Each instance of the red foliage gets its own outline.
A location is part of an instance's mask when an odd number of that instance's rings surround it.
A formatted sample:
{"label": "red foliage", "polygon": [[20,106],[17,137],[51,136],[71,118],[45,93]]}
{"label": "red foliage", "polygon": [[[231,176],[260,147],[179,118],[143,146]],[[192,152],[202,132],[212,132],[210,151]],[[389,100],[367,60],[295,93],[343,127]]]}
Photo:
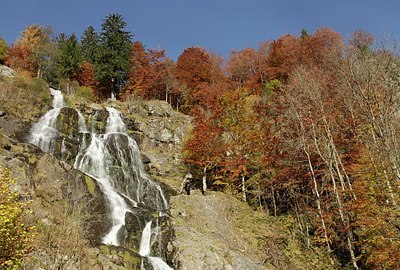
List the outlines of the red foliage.
{"label": "red foliage", "polygon": [[261,90],[266,78],[266,74],[262,68],[261,64],[262,62],[262,57],[260,53],[251,48],[246,48],[239,52],[237,51],[232,51],[230,57],[228,61],[227,71],[232,81],[234,87],[244,87],[250,89],[255,93],[261,93]]}
{"label": "red foliage", "polygon": [[94,69],[93,65],[91,63],[84,61],[81,66],[81,70],[77,77],[77,79],[80,85],[84,86],[88,86],[92,88],[93,89],[95,89],[97,84],[95,80]]}
{"label": "red foliage", "polygon": [[180,82],[184,84],[189,88],[194,89],[203,83],[211,84],[211,73],[212,67],[211,62],[209,56],[204,49],[197,47],[192,47],[185,50],[179,57],[177,62],[176,73],[177,78]]}
{"label": "red foliage", "polygon": [[35,76],[36,74],[37,68],[38,68],[33,58],[32,51],[31,47],[27,45],[21,45],[16,43],[12,45],[12,46],[8,51],[5,61],[5,64],[18,71],[28,71],[31,76]]}

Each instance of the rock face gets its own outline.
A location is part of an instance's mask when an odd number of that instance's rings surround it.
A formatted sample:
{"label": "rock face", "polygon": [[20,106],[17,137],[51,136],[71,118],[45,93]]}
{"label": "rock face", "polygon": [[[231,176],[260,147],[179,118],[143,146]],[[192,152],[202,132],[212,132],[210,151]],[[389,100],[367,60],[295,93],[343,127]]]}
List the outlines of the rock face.
{"label": "rock face", "polygon": [[147,167],[148,172],[157,180],[168,185],[175,193],[179,190],[182,179],[186,172],[182,166],[181,154],[180,154],[185,138],[189,135],[191,128],[191,117],[180,113],[174,110],[168,103],[158,100],[146,101],[144,104],[139,101],[136,103],[125,105],[128,109],[124,108],[119,104],[113,104],[120,107],[128,117],[126,121],[129,131],[138,143],[142,153],[148,158]]}
{"label": "rock face", "polygon": [[240,229],[235,226],[232,210],[234,205],[242,204],[224,193],[214,192],[206,196],[199,194],[189,195],[180,195],[171,198],[171,213],[176,236],[175,244],[179,249],[178,253],[180,269],[184,270],[199,269],[209,270],[220,269],[252,269],[256,270],[266,269],[267,265],[263,265],[263,260],[259,251],[254,249],[251,244],[252,239],[246,239],[246,237]]}

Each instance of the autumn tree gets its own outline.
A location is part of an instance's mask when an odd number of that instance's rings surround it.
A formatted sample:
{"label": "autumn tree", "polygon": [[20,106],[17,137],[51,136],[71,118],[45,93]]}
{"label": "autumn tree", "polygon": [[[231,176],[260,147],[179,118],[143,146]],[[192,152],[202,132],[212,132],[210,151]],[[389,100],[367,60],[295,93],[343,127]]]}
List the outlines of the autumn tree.
{"label": "autumn tree", "polygon": [[6,61],[10,66],[18,70],[24,70],[30,73],[31,76],[44,77],[48,77],[47,73],[51,72],[50,68],[52,65],[52,61],[54,58],[55,49],[52,37],[53,32],[51,28],[38,25],[31,25],[26,27],[17,40],[10,49]]}
{"label": "autumn tree", "polygon": [[132,44],[130,62],[131,66],[131,70],[129,74],[129,82],[128,91],[139,95],[146,98],[151,97],[149,92],[153,85],[154,81],[155,74],[153,66],[152,66],[149,53],[146,51],[142,43],[137,41]]}
{"label": "autumn tree", "polygon": [[[207,191],[208,183],[213,184],[215,177],[216,178],[225,154],[225,146],[221,139],[222,130],[218,125],[215,119],[211,116],[207,116],[203,115],[202,117],[197,117],[194,124],[195,126],[191,134],[182,151],[182,154],[184,158],[184,162],[189,166],[191,171],[196,175],[200,177],[196,179],[202,179],[203,192]],[[203,113],[200,107],[196,107],[197,114],[201,114]],[[213,179],[210,179],[210,175],[214,177]]]}
{"label": "autumn tree", "polygon": [[5,59],[7,54],[8,49],[8,45],[7,44],[1,36],[0,39],[0,64],[4,64]]}
{"label": "autumn tree", "polygon": [[79,69],[80,71],[77,75],[77,80],[81,86],[88,86],[95,90],[96,86],[96,85],[94,67],[91,63],[84,61],[81,65]]}
{"label": "autumn tree", "polygon": [[18,71],[24,71],[28,72],[31,76],[34,76],[37,70],[35,63],[33,62],[32,55],[32,51],[30,46],[17,44],[18,43],[14,43],[9,49],[5,60],[5,64]]}
{"label": "autumn tree", "polygon": [[120,14],[112,14],[107,16],[102,26],[102,30],[100,34],[100,42],[98,59],[95,66],[96,78],[99,81],[102,92],[105,97],[109,97],[112,95],[118,96],[121,89],[127,84],[130,65],[129,61],[130,57],[131,41],[132,35],[129,31],[125,31],[126,23]]}
{"label": "autumn tree", "polygon": [[261,54],[257,51],[251,48],[246,48],[240,51],[232,51],[228,60],[227,69],[230,79],[233,83],[234,87],[244,87],[250,89],[255,93],[261,93],[262,87],[265,82],[266,82],[267,78],[266,70],[262,68],[262,58]]}
{"label": "autumn tree", "polygon": [[359,29],[352,33],[349,38],[349,44],[360,50],[364,51],[370,49],[374,41],[374,38],[372,34],[365,31],[361,29]]}
{"label": "autumn tree", "polygon": [[317,66],[321,68],[331,67],[335,66],[328,61],[333,60],[340,59],[344,46],[343,37],[337,32],[327,27],[322,27],[317,29],[313,35],[310,35],[305,38],[301,39],[300,44],[301,46],[299,54],[299,64],[311,66]]}
{"label": "autumn tree", "polygon": [[267,61],[267,65],[268,67],[267,72],[269,79],[277,79],[281,81],[286,81],[289,77],[289,75],[299,63],[300,52],[300,39],[292,35],[285,35],[274,41],[270,45]]}
{"label": "autumn tree", "polygon": [[208,85],[211,83],[211,72],[212,66],[208,55],[205,50],[199,47],[192,47],[185,50],[178,58],[176,68],[175,70],[178,81],[183,85],[181,94],[183,96],[184,110],[185,112],[189,112],[197,102],[193,98],[195,94],[203,84]]}
{"label": "autumn tree", "polygon": [[[223,139],[227,146],[227,154],[224,165],[224,169],[229,175],[234,186],[239,187],[242,194],[243,201],[247,201],[248,194],[253,188],[247,182],[255,175],[258,170],[258,165],[263,157],[263,144],[264,140],[261,126],[254,108],[256,101],[260,98],[255,95],[251,95],[249,90],[242,88],[238,88],[233,91],[228,92],[221,96],[221,105],[224,109],[223,113],[220,120],[220,125],[223,131]],[[254,183],[256,188],[258,188],[257,183]]]}
{"label": "autumn tree", "polygon": [[54,51],[54,44],[52,39],[53,31],[50,27],[48,27],[37,25],[30,25],[22,32],[20,37],[17,42],[21,43],[22,46],[26,45],[31,47],[33,60],[37,67],[37,77],[42,77],[45,69],[50,65],[49,60],[51,62]]}
{"label": "autumn tree", "polygon": [[[334,231],[339,239],[345,238],[349,257],[355,269],[358,269],[354,244],[354,236],[353,231],[349,229],[351,216],[347,209],[350,201],[356,199],[353,189],[352,184],[344,158],[350,154],[352,149],[351,145],[346,145],[347,139],[345,135],[350,136],[354,132],[348,124],[351,119],[351,112],[344,107],[340,108],[338,104],[346,104],[343,100],[345,96],[338,92],[338,88],[331,88],[329,73],[322,73],[315,67],[314,69],[300,69],[293,75],[290,86],[294,88],[287,93],[293,93],[293,97],[287,96],[291,102],[290,110],[297,121],[298,133],[302,136],[300,140],[302,149],[307,158],[308,168],[315,196],[315,200],[322,226],[325,244],[329,245],[324,215],[321,208],[321,200],[318,189],[318,179],[327,179],[326,185],[330,187],[331,197],[326,198],[328,205],[334,205],[337,210],[338,216],[332,216],[333,227],[339,226],[343,229]],[[315,157],[318,163],[318,174],[315,162]],[[335,132],[341,130],[343,134]],[[339,246],[338,242],[334,243]]]}

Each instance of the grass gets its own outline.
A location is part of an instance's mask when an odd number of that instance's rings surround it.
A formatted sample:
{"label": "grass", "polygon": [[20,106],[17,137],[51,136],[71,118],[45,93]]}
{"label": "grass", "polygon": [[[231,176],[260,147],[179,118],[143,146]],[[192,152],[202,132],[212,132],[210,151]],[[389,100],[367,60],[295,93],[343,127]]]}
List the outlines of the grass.
{"label": "grass", "polygon": [[30,121],[34,121],[41,115],[47,111],[51,102],[51,96],[46,83],[43,79],[24,77],[6,78],[0,76],[0,109],[23,120]]}

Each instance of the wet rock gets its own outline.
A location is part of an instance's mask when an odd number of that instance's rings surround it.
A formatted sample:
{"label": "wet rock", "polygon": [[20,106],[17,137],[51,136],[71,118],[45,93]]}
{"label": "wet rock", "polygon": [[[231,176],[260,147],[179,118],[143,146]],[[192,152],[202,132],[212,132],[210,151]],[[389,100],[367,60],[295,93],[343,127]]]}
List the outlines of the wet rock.
{"label": "wet rock", "polygon": [[143,230],[147,222],[152,219],[152,213],[142,208],[133,208],[131,213],[130,211],[125,214],[125,227],[127,232],[127,236],[124,242],[124,246],[128,247],[132,249],[137,252],[139,252],[141,238]]}
{"label": "wet rock", "polygon": [[89,128],[90,128],[92,132],[99,134],[104,134],[109,114],[107,110],[104,108],[99,109],[101,110],[93,110],[93,111],[89,118]]}
{"label": "wet rock", "polygon": [[[160,257],[161,258],[168,263],[172,263],[174,257],[177,250],[176,248],[171,248],[174,237],[174,233],[170,218],[167,216],[161,216],[156,219],[153,226],[158,225],[156,233],[152,235],[152,241],[151,252],[152,256]],[[157,228],[153,228],[154,231]],[[170,248],[167,247],[170,246]]]}
{"label": "wet rock", "polygon": [[75,160],[75,158],[79,151],[79,142],[75,140],[65,137],[64,138],[60,137],[55,140],[55,150],[53,154],[57,159],[64,161],[71,165],[73,165]]}
{"label": "wet rock", "polygon": [[79,118],[78,114],[75,109],[64,107],[65,108],[61,108],[60,113],[57,118],[57,122],[56,126],[58,130],[63,137],[68,137],[68,138],[77,140],[78,139],[79,127]]}

